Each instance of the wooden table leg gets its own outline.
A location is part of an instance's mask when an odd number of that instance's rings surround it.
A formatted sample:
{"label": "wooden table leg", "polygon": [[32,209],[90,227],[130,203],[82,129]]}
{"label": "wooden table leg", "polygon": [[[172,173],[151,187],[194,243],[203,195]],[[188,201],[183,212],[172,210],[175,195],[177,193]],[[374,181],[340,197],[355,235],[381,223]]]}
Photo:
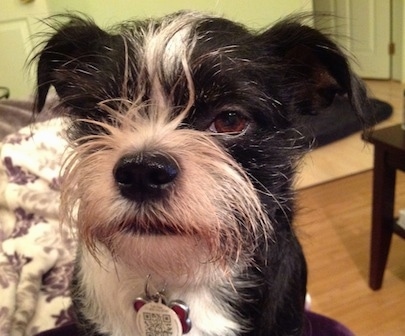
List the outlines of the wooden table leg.
{"label": "wooden table leg", "polygon": [[395,190],[396,170],[387,165],[387,152],[377,145],[375,146],[374,161],[373,188],[372,215],[371,246],[371,250],[369,282],[370,287],[374,290],[380,289],[382,285],[383,276],[387,260],[393,232],[393,217]]}

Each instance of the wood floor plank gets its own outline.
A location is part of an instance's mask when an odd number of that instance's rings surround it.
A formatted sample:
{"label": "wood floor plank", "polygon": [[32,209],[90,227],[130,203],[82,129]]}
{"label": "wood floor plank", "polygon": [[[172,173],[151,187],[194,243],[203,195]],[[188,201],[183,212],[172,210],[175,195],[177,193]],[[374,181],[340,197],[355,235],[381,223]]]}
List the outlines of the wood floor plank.
{"label": "wood floor plank", "polygon": [[[309,271],[309,291],[313,299],[312,310],[334,318],[348,326],[357,335],[395,336],[405,335],[405,240],[394,236],[381,291],[374,292],[368,286],[368,276],[371,218],[371,190],[372,172],[369,171],[298,191],[298,204],[299,208],[296,225],[307,259]],[[398,172],[395,209],[405,208],[405,173]]]}

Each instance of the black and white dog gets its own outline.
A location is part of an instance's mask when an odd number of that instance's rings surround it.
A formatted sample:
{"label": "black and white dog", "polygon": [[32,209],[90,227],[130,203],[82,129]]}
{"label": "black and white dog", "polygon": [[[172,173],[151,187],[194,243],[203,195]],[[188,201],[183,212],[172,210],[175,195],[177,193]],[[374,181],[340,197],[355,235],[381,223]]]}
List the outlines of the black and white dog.
{"label": "black and white dog", "polygon": [[156,20],[126,22],[106,32],[88,18],[70,15],[67,22],[60,20],[53,26],[56,30],[38,56],[38,82],[36,110],[41,112],[50,86],[54,87],[71,122],[67,134],[73,149],[63,168],[62,219],[76,227],[80,244],[73,284],[73,297],[83,335],[158,335],[223,336],[302,335],[306,289],[306,267],[304,257],[293,227],[294,203],[293,180],[298,161],[310,144],[300,132],[300,115],[314,112],[331,103],[336,94],[345,94],[360,117],[367,95],[360,81],[351,71],[344,55],[330,39],[296,19],[287,19],[262,32],[253,32],[241,25],[222,18],[191,12],[181,12]]}

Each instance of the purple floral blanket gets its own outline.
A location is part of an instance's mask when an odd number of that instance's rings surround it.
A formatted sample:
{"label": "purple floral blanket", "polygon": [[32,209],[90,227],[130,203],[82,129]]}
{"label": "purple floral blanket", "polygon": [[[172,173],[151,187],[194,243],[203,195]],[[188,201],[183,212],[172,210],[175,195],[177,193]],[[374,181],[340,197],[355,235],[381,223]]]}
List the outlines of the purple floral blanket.
{"label": "purple floral blanket", "polygon": [[69,285],[76,246],[74,235],[70,228],[61,227],[58,219],[59,199],[59,174],[62,156],[67,147],[62,135],[63,129],[63,121],[60,117],[46,121],[37,122],[6,136],[0,146],[0,336],[30,336],[42,331],[70,322],[72,318]]}

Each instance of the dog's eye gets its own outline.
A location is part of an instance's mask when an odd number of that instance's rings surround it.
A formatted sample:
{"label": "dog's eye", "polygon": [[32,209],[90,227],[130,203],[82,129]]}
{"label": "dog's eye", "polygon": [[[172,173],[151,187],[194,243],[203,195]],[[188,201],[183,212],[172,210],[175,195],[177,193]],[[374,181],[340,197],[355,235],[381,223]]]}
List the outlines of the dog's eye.
{"label": "dog's eye", "polygon": [[240,113],[235,111],[226,111],[219,114],[215,119],[210,126],[208,130],[212,132],[219,133],[229,133],[238,134],[244,131],[248,127],[249,123],[248,119]]}

